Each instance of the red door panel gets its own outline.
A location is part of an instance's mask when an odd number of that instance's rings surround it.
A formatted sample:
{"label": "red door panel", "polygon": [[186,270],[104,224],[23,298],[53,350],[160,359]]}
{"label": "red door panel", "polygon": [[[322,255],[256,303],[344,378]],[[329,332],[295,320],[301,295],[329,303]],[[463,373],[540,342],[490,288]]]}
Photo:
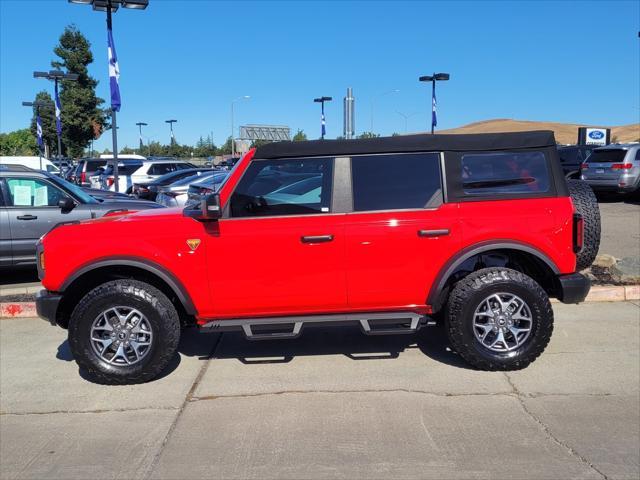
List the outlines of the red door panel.
{"label": "red door panel", "polygon": [[[436,209],[363,213],[348,214],[346,223],[347,279],[348,300],[350,308],[362,310],[409,308],[425,305],[429,289],[440,269],[459,248],[461,239],[461,228],[458,220],[457,205],[445,204]],[[449,231],[435,234],[437,230]]]}
{"label": "red door panel", "polygon": [[[346,300],[344,214],[329,215],[310,215],[290,217],[223,219],[219,221],[219,230],[208,239],[209,282],[212,294],[213,317],[259,316],[314,313],[332,311],[343,311],[347,305]],[[302,237],[319,237],[332,236],[330,242],[325,238],[303,240]]]}

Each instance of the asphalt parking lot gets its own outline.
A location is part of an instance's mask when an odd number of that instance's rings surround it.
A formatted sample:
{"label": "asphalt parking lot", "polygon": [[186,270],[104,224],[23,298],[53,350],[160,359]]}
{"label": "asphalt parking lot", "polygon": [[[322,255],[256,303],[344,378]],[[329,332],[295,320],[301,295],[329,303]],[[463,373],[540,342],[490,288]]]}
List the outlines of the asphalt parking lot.
{"label": "asphalt parking lot", "polygon": [[600,253],[607,253],[617,258],[633,257],[640,258],[640,201],[621,201],[620,196],[600,196],[599,201],[599,206],[601,213],[602,227]]}
{"label": "asphalt parking lot", "polygon": [[316,328],[291,341],[251,342],[234,333],[204,335],[188,332],[170,369],[161,379],[144,385],[115,387],[97,385],[85,379],[72,360],[63,331],[36,319],[0,320],[0,477],[5,478],[444,478],[638,478],[640,474],[640,303],[601,303],[576,306],[555,305],[556,327],[550,346],[538,361],[521,372],[499,373],[474,371],[449,350],[440,329],[425,329],[418,334],[389,337],[364,337],[356,330]]}

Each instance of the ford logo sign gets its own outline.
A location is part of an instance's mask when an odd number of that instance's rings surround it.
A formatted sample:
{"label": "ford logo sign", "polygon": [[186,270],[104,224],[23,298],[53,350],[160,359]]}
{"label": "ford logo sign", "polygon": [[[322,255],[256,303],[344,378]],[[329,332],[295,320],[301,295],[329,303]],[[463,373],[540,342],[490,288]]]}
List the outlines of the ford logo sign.
{"label": "ford logo sign", "polygon": [[588,136],[592,139],[595,140],[599,140],[603,138],[604,138],[604,133],[596,130],[597,131],[593,131],[589,132]]}

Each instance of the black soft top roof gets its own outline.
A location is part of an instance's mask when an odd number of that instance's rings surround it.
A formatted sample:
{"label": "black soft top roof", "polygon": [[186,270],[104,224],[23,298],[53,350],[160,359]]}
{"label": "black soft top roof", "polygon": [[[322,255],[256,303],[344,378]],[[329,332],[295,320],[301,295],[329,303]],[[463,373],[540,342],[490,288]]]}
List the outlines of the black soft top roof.
{"label": "black soft top roof", "polygon": [[254,158],[259,159],[290,157],[307,157],[312,156],[389,153],[428,151],[490,151],[514,149],[547,147],[557,145],[552,131],[539,131],[475,134],[425,134],[346,140],[320,140],[293,142],[291,141],[266,144],[257,148]]}

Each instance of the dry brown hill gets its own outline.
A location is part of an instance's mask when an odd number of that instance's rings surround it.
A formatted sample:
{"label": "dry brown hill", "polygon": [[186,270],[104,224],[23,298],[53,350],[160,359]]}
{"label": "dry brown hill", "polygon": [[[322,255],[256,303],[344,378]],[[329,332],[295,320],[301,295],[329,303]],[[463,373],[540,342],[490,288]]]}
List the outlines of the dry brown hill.
{"label": "dry brown hill", "polygon": [[[506,119],[495,119],[472,123],[461,127],[445,130],[441,130],[437,132],[446,134],[453,133],[481,133],[504,132],[511,132],[533,130],[550,130],[554,131],[555,137],[558,142],[565,144],[571,144],[577,141],[578,126],[601,126],[599,125],[588,125],[572,124],[553,122],[529,121]],[[625,142],[639,141],[640,137],[640,123],[611,127],[611,139],[621,143]]]}

